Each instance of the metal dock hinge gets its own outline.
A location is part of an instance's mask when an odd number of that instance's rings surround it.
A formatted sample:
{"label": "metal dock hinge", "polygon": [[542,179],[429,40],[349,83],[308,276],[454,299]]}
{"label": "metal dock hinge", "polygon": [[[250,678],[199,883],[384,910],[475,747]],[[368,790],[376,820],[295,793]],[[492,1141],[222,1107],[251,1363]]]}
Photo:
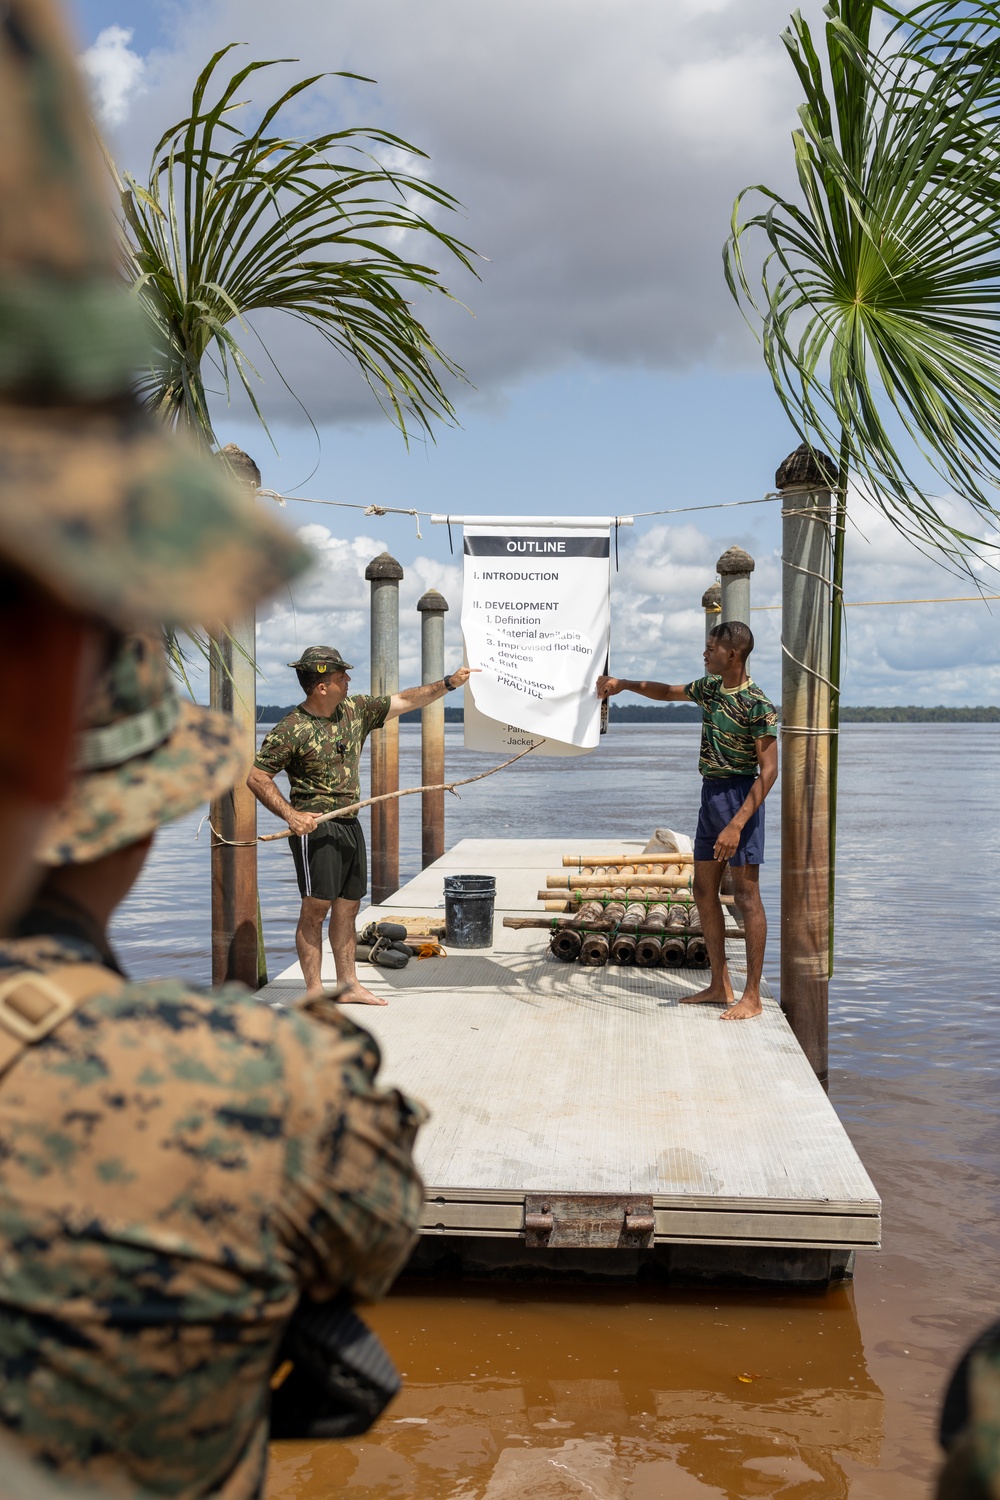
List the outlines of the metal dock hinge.
{"label": "metal dock hinge", "polygon": [[646,1248],[654,1244],[655,1220],[651,1196],[601,1194],[583,1195],[561,1195],[529,1193],[525,1195],[524,1228],[526,1246],[537,1248]]}

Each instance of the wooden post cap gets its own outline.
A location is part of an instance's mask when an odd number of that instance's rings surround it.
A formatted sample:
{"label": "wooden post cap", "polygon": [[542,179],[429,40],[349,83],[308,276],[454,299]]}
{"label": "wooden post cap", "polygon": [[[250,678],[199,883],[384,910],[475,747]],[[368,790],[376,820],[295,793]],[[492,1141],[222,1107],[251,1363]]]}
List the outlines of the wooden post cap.
{"label": "wooden post cap", "polygon": [[237,480],[254,489],[259,488],[261,483],[261,473],[254,460],[235,443],[228,443],[218,451]]}
{"label": "wooden post cap", "polygon": [[448,602],[440,592],[435,589],[429,589],[420,598],[416,607],[419,612],[447,612],[449,608]]}
{"label": "wooden post cap", "polygon": [[748,575],[755,569],[755,562],[751,555],[737,546],[732,546],[720,556],[717,562],[717,571],[723,577]]}
{"label": "wooden post cap", "polygon": [[376,557],[367,565],[364,576],[367,581],[380,580],[401,580],[404,575],[404,571],[400,563],[386,551]]}
{"label": "wooden post cap", "polygon": [[775,474],[775,485],[778,490],[793,488],[831,488],[836,484],[837,466],[833,459],[821,450],[815,449],[803,443],[780,464]]}

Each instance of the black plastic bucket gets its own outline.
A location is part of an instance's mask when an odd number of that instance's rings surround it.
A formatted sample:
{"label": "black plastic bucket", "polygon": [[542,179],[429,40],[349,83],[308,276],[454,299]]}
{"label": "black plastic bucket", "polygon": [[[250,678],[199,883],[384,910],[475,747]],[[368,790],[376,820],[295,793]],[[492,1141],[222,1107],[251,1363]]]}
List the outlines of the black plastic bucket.
{"label": "black plastic bucket", "polygon": [[446,940],[446,946],[467,949],[485,948],[492,945],[495,892],[495,877],[490,875],[446,875],[444,879]]}

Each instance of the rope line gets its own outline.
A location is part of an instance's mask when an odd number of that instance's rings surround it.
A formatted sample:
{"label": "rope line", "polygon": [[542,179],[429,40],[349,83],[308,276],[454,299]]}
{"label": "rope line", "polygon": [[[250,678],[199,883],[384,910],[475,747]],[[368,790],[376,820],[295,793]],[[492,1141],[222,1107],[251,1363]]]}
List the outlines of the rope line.
{"label": "rope line", "polygon": [[[429,518],[438,513],[413,507],[403,508],[375,503],[349,502],[301,496],[287,495],[269,488],[260,488],[255,492],[259,497],[272,500],[284,509],[289,502],[353,509],[370,516],[401,515],[408,516],[417,520],[419,540],[419,517]],[[781,498],[780,492],[771,492],[763,496],[746,500],[657,509],[646,512],[633,512],[633,517],[637,519],[763,504]],[[796,515],[816,514],[808,511],[794,511]]]}
{"label": "rope line", "polygon": [[[844,601],[845,607],[884,607],[915,604],[934,604],[958,602],[982,602],[1000,600],[1000,594],[978,594],[974,596],[954,596],[935,598],[897,599],[878,601]],[[767,606],[751,606],[751,612],[758,612],[780,610],[784,607],[780,603]]]}
{"label": "rope line", "polygon": [[827,686],[833,693],[838,691],[832,681],[820,672],[797,658],[788,648],[782,639],[781,644],[782,653],[799,668]]}

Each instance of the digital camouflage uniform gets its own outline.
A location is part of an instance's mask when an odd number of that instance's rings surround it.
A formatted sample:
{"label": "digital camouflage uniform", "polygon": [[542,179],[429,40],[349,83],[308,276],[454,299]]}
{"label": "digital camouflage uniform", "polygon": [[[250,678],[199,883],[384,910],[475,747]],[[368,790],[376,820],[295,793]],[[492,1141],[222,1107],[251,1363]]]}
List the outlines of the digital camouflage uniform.
{"label": "digital camouflage uniform", "polygon": [[945,1403],[942,1428],[955,1416],[948,1408],[954,1399],[956,1382],[960,1385],[961,1426],[945,1438],[948,1455],[935,1492],[937,1500],[1000,1500],[1000,1323],[996,1323],[977,1338],[952,1380]]}
{"label": "digital camouflage uniform", "polygon": [[0,557],[15,564],[68,604],[125,625],[141,620],[184,622],[226,619],[272,591],[309,564],[309,553],[222,470],[143,413],[132,395],[135,371],[149,364],[148,335],[137,302],[122,286],[120,255],[108,202],[108,182],[75,63],[55,0],[7,0],[0,8]]}
{"label": "digital camouflage uniform", "polygon": [[[0,1083],[0,1420],[49,1465],[96,1479],[122,1475],[158,1495],[257,1496],[265,1467],[267,1382],[283,1327],[302,1288],[346,1287],[362,1298],[382,1295],[412,1248],[423,1192],[410,1152],[421,1109],[399,1093],[374,1087],[380,1057],[374,1041],[325,999],[285,1013],[262,1005],[239,986],[206,993],[168,980],[125,986],[91,1001],[18,1061]],[[68,933],[0,942],[0,978],[10,965],[46,972],[101,955],[99,945]]]}
{"label": "digital camouflage uniform", "polygon": [[282,719],[265,737],[257,753],[255,766],[272,776],[287,770],[290,788],[289,801],[295,810],[322,813],[345,807],[360,800],[360,756],[366,737],[385,723],[390,704],[389,696],[352,695],[344,698],[330,718],[315,716],[300,705]]}
{"label": "digital camouflage uniform", "polygon": [[[0,943],[0,979],[28,970],[0,1006],[0,1030],[8,1034],[10,1008],[23,1017],[32,971],[57,977],[60,966],[104,965],[108,981],[53,1029],[18,1054],[0,1078],[0,1423],[50,1467],[104,1481],[123,1475],[154,1494],[250,1500],[263,1483],[269,1380],[281,1334],[301,1291],[344,1290],[362,1299],[382,1294],[412,1247],[424,1194],[410,1151],[422,1109],[399,1093],[374,1087],[380,1058],[374,1041],[324,998],[287,1012],[266,1007],[240,986],[201,992],[175,980],[125,985],[100,925],[58,882],[55,872],[12,938]],[[47,865],[83,868],[133,844],[232,780],[238,757],[235,726],[223,715],[177,700],[157,635],[148,631],[124,637],[91,696],[77,749],[83,772],[50,826],[39,856]]]}

